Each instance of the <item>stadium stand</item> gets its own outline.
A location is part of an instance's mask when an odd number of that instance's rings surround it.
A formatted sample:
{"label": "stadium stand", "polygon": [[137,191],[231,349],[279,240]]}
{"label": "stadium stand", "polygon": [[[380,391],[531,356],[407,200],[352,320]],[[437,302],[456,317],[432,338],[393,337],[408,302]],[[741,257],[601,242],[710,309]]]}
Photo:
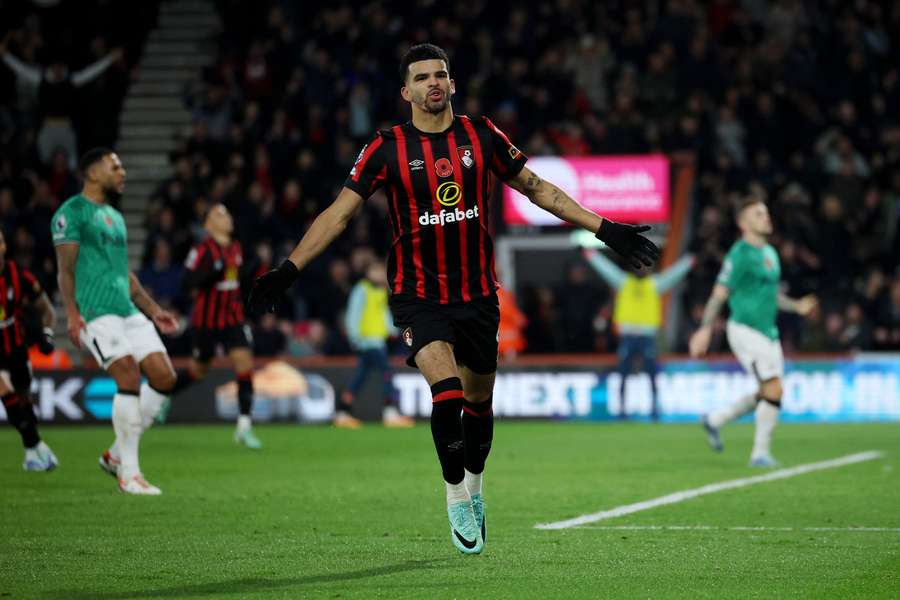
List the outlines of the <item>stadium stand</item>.
{"label": "stadium stand", "polygon": [[[150,288],[182,312],[188,303],[173,284],[181,261],[200,230],[197,219],[211,203],[224,202],[236,217],[238,236],[257,271],[279,260],[335,195],[362,145],[376,128],[408,119],[396,72],[399,53],[411,42],[431,41],[447,48],[459,88],[454,104],[458,113],[489,114],[529,155],[663,152],[693,159],[699,173],[692,200],[688,249],[698,257],[686,289],[674,350],[684,351],[725,251],[736,236],[730,207],[737,196],[755,193],[769,202],[789,294],[817,293],[822,308],[807,325],[786,316],[781,324],[785,348],[811,351],[900,350],[900,236],[896,235],[900,218],[900,47],[900,10],[886,2],[714,1],[576,2],[545,3],[536,11],[514,2],[426,3],[422,8],[401,10],[392,2],[328,3],[220,1],[216,5],[221,24],[213,40],[215,57],[184,86],[181,100],[192,116],[169,152],[167,174],[143,198],[146,234],[140,267]],[[54,279],[47,219],[76,184],[67,163],[73,157],[57,153],[44,165],[38,147],[40,113],[10,67],[0,67],[0,144],[0,218],[15,257],[32,266],[51,289]],[[271,351],[305,354],[348,352],[339,318],[353,284],[373,257],[384,253],[389,243],[385,199],[377,195],[329,252],[305,270],[277,324],[268,318],[260,331]],[[147,30],[131,32],[98,24],[91,44],[44,30],[65,19],[35,19],[38,9],[26,5],[5,39],[5,50],[30,65],[45,64],[40,39],[68,40],[78,66],[87,65],[127,39],[125,57],[89,84],[105,109],[82,101],[71,108],[78,148],[115,139],[115,117],[128,81],[127,58],[138,56]],[[525,351],[554,352],[611,349],[608,321],[612,294],[599,283],[575,281],[576,273],[557,287],[515,290],[528,322]],[[575,327],[593,331],[574,341],[559,333]],[[726,349],[721,325],[712,350]],[[578,325],[562,322],[580,314]],[[573,294],[573,285],[593,287]]]}

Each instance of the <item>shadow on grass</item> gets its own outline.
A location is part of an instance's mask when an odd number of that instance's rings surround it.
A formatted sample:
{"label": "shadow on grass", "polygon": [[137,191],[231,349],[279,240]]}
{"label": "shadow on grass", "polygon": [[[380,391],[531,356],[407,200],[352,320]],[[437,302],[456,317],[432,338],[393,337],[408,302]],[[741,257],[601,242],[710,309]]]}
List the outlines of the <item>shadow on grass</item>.
{"label": "shadow on grass", "polygon": [[369,578],[409,571],[433,568],[439,563],[448,562],[450,558],[414,560],[401,563],[338,573],[275,579],[259,578],[247,578],[216,582],[204,583],[143,591],[111,592],[101,592],[81,590],[62,590],[50,593],[49,597],[54,598],[79,600],[83,599],[102,600],[111,600],[140,598],[195,597],[248,594],[287,589],[312,584],[342,582]]}

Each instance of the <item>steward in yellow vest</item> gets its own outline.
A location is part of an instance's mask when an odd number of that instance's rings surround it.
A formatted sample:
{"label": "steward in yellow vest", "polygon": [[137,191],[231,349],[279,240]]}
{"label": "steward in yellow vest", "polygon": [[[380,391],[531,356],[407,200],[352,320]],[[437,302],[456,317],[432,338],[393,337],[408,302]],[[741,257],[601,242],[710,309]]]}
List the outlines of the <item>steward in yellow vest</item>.
{"label": "steward in yellow vest", "polygon": [[626,382],[634,359],[640,356],[643,372],[649,374],[652,394],[651,418],[656,421],[659,415],[656,382],[657,369],[656,334],[662,322],[662,294],[670,290],[684,278],[694,264],[693,255],[686,255],[660,274],[640,275],[624,271],[599,251],[585,248],[584,256],[597,272],[616,292],[613,321],[619,335],[618,357],[621,380],[618,413],[619,418],[626,419],[629,411],[625,401]]}

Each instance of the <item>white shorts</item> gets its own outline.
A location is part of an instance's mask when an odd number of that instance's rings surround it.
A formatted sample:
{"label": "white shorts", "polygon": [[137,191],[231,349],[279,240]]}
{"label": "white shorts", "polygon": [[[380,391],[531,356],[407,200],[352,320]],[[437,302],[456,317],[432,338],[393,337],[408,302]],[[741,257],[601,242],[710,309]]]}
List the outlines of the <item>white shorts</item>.
{"label": "white shorts", "polygon": [[105,315],[92,320],[86,324],[86,328],[81,331],[80,338],[85,348],[89,349],[96,361],[105,369],[118,359],[131,355],[139,363],[150,354],[154,352],[167,352],[152,322],[143,313],[137,313],[128,317],[123,317],[116,315]]}
{"label": "white shorts", "polygon": [[779,340],[773,340],[760,332],[748,326],[729,320],[726,329],[727,339],[733,352],[745,370],[756,377],[758,381],[763,382],[784,375],[784,359],[781,345]]}

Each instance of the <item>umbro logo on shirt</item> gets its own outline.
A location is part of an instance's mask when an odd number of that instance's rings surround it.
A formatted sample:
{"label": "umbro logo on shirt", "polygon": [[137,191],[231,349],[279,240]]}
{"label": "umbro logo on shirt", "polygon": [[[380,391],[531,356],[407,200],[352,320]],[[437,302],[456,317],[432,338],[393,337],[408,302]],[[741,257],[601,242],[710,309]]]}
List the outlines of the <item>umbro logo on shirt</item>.
{"label": "umbro logo on shirt", "polygon": [[424,161],[420,159],[414,159],[416,160],[409,161],[410,170],[420,170],[424,168]]}

